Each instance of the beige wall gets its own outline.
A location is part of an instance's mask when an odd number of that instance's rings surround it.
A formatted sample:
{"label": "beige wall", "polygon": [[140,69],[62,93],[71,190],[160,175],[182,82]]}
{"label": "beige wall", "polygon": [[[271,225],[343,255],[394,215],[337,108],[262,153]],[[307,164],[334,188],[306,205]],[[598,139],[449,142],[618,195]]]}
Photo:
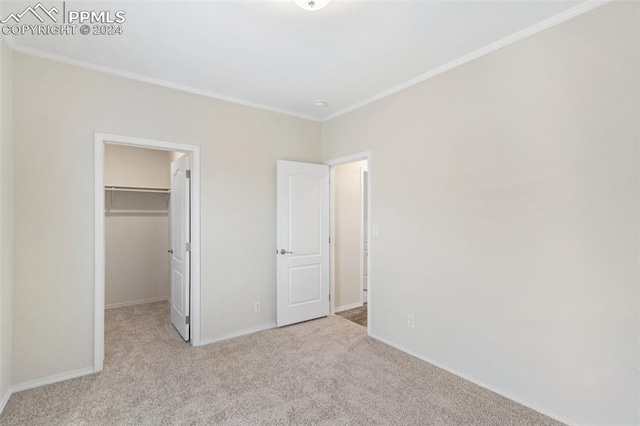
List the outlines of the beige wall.
{"label": "beige wall", "polygon": [[[107,211],[105,218],[105,243],[106,249],[105,270],[105,306],[111,307],[144,301],[168,299],[170,290],[169,256],[167,252],[169,248],[168,196],[161,193],[115,192],[105,191],[105,204]],[[105,148],[105,185],[170,188],[171,163],[174,153],[167,151],[155,150],[107,144]]]}
{"label": "beige wall", "polygon": [[[202,339],[212,339],[230,333],[275,322],[275,175],[277,159],[313,162],[321,161],[320,124],[82,69],[20,54],[14,53],[15,224],[14,358],[13,380],[15,384],[93,366],[94,168],[93,132],[99,132],[193,144],[201,146]],[[253,313],[253,303],[262,300],[262,313]]]}
{"label": "beige wall", "polygon": [[[169,298],[170,290],[169,256],[166,250],[170,249],[168,214],[128,214],[107,214],[105,218],[105,244],[106,248],[105,265],[105,304],[108,308],[148,301],[155,301]],[[135,204],[144,209],[157,209],[149,203],[155,204],[157,200],[145,200],[141,202],[136,200]],[[158,194],[146,195],[136,197],[136,199],[164,197]],[[118,193],[116,197],[133,197],[133,195]]]}
{"label": "beige wall", "polygon": [[343,307],[348,307],[361,302],[361,271],[362,241],[361,228],[362,224],[361,187],[361,169],[367,169],[367,160],[340,165],[333,168],[332,182],[334,213],[334,263],[335,307],[338,312]]}
{"label": "beige wall", "polygon": [[105,173],[104,177],[105,185],[124,186],[155,187],[161,187],[166,188],[170,187],[171,166],[172,158],[176,155],[182,155],[174,152],[141,148],[111,144],[107,144],[105,148]]}
{"label": "beige wall", "polygon": [[[638,424],[639,392],[638,182],[639,112],[639,4],[629,2],[609,4],[322,125],[325,160],[372,150],[372,222],[379,227],[379,236],[373,238],[371,291],[373,333],[472,376],[497,389],[587,424]],[[408,314],[415,315],[415,329],[407,327]]]}
{"label": "beige wall", "polygon": [[11,352],[12,330],[12,287],[13,215],[13,191],[12,114],[12,55],[4,39],[0,36],[0,100],[0,412],[2,408],[2,402],[8,394],[11,384],[11,369],[12,363]]}

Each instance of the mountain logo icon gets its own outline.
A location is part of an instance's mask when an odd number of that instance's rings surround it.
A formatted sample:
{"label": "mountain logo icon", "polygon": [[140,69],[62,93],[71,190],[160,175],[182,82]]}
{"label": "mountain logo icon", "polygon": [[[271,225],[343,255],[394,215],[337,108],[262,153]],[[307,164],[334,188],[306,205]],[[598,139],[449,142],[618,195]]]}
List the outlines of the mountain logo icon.
{"label": "mountain logo icon", "polygon": [[19,23],[22,18],[27,15],[30,14],[36,17],[41,23],[45,23],[45,17],[47,17],[57,24],[58,20],[54,15],[59,13],[59,10],[55,7],[48,9],[40,3],[35,6],[30,6],[26,8],[23,12],[17,14],[13,13],[9,14],[6,18],[0,21],[1,24],[5,24],[12,20],[16,23]]}

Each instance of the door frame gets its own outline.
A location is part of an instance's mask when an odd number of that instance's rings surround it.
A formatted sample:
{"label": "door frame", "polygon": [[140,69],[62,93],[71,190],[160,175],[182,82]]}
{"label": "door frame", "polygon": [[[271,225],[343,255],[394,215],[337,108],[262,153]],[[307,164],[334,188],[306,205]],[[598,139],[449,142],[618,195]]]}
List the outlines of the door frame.
{"label": "door frame", "polygon": [[[372,335],[372,327],[371,306],[373,281],[372,272],[373,247],[372,236],[373,222],[372,217],[372,172],[373,168],[371,150],[325,161],[324,164],[330,167],[330,233],[331,237],[330,274],[330,279],[331,305],[330,303],[331,314],[335,314],[335,269],[334,271],[335,260],[334,203],[334,189],[331,183],[333,176],[335,166],[356,162],[358,161],[367,160],[367,204],[368,220],[367,229],[368,251],[367,276],[368,276],[367,291],[367,331],[368,335]],[[360,298],[362,301],[362,290],[363,286],[361,273],[360,282],[361,295]]]}
{"label": "door frame", "polygon": [[191,271],[190,298],[191,310],[190,314],[191,338],[191,346],[201,346],[201,302],[200,263],[201,251],[200,228],[200,146],[102,133],[94,133],[94,164],[95,176],[94,180],[95,210],[95,235],[94,300],[94,372],[99,372],[103,370],[104,355],[104,321],[105,299],[105,223],[104,178],[105,144],[120,145],[168,151],[180,152],[192,155],[191,170]]}

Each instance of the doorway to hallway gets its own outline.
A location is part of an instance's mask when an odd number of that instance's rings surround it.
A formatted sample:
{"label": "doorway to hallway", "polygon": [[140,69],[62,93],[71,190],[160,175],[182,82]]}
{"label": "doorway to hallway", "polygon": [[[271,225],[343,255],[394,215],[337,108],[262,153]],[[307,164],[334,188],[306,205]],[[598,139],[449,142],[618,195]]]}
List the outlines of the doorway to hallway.
{"label": "doorway to hallway", "polygon": [[361,160],[333,166],[331,176],[332,208],[332,222],[333,258],[332,269],[334,284],[334,313],[366,327],[367,323],[368,275],[368,160]]}

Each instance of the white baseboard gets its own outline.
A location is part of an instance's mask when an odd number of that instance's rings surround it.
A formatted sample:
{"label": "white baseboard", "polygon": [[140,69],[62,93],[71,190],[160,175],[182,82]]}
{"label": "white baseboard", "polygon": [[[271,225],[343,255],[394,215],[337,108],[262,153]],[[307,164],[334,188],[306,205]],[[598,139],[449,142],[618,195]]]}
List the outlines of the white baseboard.
{"label": "white baseboard", "polygon": [[219,342],[250,334],[271,329],[276,328],[276,322],[270,322],[254,327],[241,330],[236,332],[230,333],[216,337],[212,338],[205,338],[200,340],[200,344],[196,346],[202,346]]}
{"label": "white baseboard", "polygon": [[348,305],[344,305],[339,307],[335,307],[334,309],[334,313],[337,313],[352,309],[358,308],[363,306],[363,302],[357,302]]}
{"label": "white baseboard", "polygon": [[86,368],[69,372],[55,375],[43,378],[25,382],[15,385],[11,389],[11,393],[19,392],[25,390],[34,388],[67,380],[87,375],[95,373],[93,367]]}
{"label": "white baseboard", "polygon": [[1,415],[8,402],[13,393],[11,389],[9,389],[6,395],[2,397],[2,398],[0,401],[0,413]]}
{"label": "white baseboard", "polygon": [[576,419],[572,417],[548,408],[536,402],[527,399],[513,392],[501,390],[486,382],[470,374],[451,367],[437,360],[421,354],[413,350],[386,339],[375,334],[370,334],[371,337],[397,349],[464,379],[527,407],[570,426],[582,426],[588,423]]}
{"label": "white baseboard", "polygon": [[159,298],[154,298],[138,300],[134,301],[126,302],[111,304],[105,306],[105,309],[111,309],[118,308],[143,304],[157,302],[166,301],[170,300],[166,297],[161,297]]}

